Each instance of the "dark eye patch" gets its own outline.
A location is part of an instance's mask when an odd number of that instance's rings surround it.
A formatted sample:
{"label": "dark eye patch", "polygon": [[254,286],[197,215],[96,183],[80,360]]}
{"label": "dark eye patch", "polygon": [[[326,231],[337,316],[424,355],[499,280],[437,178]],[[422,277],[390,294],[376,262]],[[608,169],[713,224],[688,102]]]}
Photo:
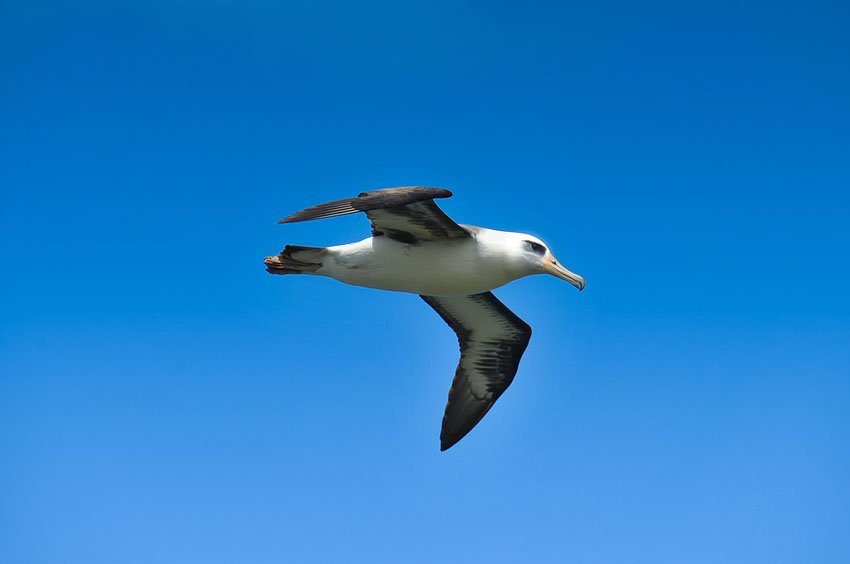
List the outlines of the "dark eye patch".
{"label": "dark eye patch", "polygon": [[526,241],[528,244],[532,252],[539,255],[543,255],[546,250],[544,246],[532,241]]}

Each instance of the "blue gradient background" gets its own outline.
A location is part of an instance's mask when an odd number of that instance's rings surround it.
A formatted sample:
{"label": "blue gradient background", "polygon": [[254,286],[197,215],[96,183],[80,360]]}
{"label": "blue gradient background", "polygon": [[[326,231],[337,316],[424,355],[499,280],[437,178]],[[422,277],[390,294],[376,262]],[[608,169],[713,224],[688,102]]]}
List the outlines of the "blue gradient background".
{"label": "blue gradient background", "polygon": [[[478,2],[220,2],[0,3],[0,555],[9,564],[320,562],[850,563],[850,195],[850,11],[844,2],[599,2],[588,5]],[[461,222],[536,233],[589,284],[584,294],[552,278],[526,278],[496,293],[536,331],[514,384],[478,428],[450,452],[438,453],[439,424],[457,353],[454,335],[419,298],[343,286],[330,280],[266,275],[260,260],[288,243],[318,245],[358,240],[369,232],[362,216],[280,227],[273,221],[302,207],[367,189],[404,184],[445,185],[456,192],[443,208]]]}

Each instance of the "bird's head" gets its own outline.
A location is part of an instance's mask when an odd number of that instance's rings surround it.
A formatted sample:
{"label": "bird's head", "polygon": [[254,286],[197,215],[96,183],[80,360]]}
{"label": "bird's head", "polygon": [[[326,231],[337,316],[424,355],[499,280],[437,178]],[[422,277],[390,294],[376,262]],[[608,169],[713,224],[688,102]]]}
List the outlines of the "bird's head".
{"label": "bird's head", "polygon": [[519,247],[518,256],[530,274],[542,273],[549,274],[568,282],[574,286],[580,291],[584,289],[586,283],[582,277],[568,270],[560,264],[544,242],[535,236],[517,233],[512,244]]}

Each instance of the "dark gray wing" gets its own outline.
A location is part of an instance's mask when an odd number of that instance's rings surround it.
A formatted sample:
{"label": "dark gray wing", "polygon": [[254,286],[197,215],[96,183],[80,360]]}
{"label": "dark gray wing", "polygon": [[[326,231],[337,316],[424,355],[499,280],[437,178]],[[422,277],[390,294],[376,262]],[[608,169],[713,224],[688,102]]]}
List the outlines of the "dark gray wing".
{"label": "dark gray wing", "polygon": [[460,440],[480,421],[511,383],[517,371],[520,360],[531,338],[531,327],[512,312],[490,292],[475,295],[448,297],[421,296],[457,334],[461,355],[451,387],[442,423],[440,438],[442,451],[448,449]]}
{"label": "dark gray wing", "polygon": [[338,200],[311,207],[281,219],[277,223],[290,223],[339,216],[364,211],[372,224],[373,235],[383,235],[408,243],[415,243],[419,241],[470,237],[470,233],[447,216],[434,202],[434,198],[448,198],[453,194],[445,189],[429,187],[398,187],[364,192],[353,198]]}

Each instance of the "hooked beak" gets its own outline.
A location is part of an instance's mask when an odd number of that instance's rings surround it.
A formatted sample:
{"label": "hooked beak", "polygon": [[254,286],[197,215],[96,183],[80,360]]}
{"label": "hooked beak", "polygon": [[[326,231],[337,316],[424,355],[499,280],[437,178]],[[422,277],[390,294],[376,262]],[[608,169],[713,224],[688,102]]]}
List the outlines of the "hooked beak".
{"label": "hooked beak", "polygon": [[558,263],[554,256],[550,253],[547,253],[542,260],[542,267],[545,272],[568,282],[581,291],[585,288],[585,280],[580,276],[571,272]]}

